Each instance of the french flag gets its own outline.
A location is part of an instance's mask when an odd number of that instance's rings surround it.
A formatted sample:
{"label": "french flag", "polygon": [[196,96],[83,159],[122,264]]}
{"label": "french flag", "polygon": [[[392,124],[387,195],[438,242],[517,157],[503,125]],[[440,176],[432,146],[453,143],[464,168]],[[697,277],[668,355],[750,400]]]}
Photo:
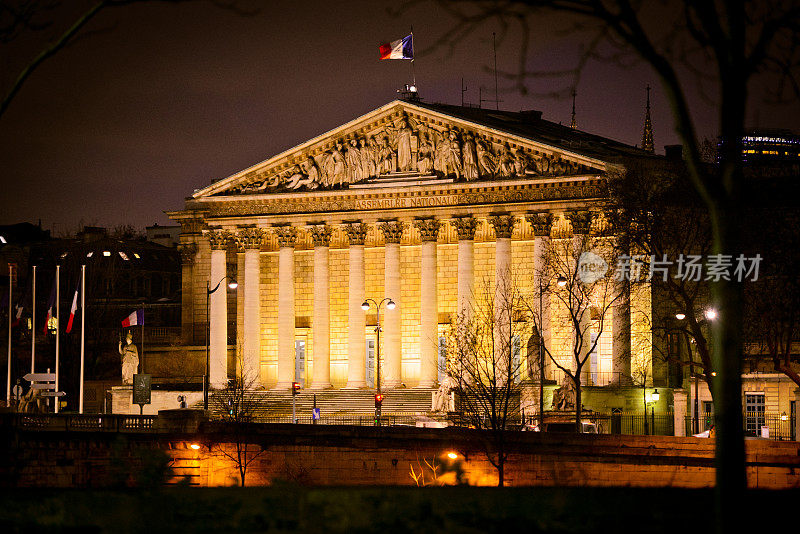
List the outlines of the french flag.
{"label": "french flag", "polygon": [[78,306],[78,297],[80,286],[80,281],[79,284],[75,291],[73,298],[69,317],[67,326],[65,332],[70,333],[72,329],[74,319]]}
{"label": "french flag", "polygon": [[139,309],[130,314],[129,316],[122,320],[122,327],[127,327],[139,325],[144,325],[144,309]]}
{"label": "french flag", "polygon": [[381,45],[379,46],[380,60],[391,59],[414,59],[413,48],[413,33],[401,39]]}

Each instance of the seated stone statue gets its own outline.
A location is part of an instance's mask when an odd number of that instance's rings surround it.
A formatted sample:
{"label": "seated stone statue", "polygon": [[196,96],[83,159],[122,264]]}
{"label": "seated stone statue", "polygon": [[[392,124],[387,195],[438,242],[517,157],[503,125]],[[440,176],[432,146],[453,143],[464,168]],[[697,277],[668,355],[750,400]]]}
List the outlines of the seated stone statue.
{"label": "seated stone statue", "polygon": [[122,357],[122,379],[124,384],[133,384],[133,375],[137,373],[139,362],[138,351],[137,347],[133,344],[133,337],[131,332],[128,331],[125,346],[120,340],[119,344],[119,352]]}

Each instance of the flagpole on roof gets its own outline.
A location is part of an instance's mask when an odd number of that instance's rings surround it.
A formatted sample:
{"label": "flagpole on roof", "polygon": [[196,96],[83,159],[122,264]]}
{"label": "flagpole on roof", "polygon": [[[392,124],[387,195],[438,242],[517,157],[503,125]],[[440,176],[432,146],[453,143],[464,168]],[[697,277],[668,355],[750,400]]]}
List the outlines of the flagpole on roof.
{"label": "flagpole on roof", "polygon": [[80,372],[79,395],[79,414],[83,414],[84,396],[84,361],[85,321],[85,269],[86,265],[82,265],[81,274],[81,334],[80,357]]}
{"label": "flagpole on roof", "polygon": [[142,302],[142,310],[141,333],[141,342],[142,346],[141,363],[141,373],[144,374],[145,372],[145,365],[144,367],[145,359],[144,328],[144,302]]}
{"label": "flagpole on roof", "polygon": [[[60,328],[60,285],[59,281],[60,275],[60,265],[56,265],[56,334],[55,357],[55,390],[60,392],[59,385],[59,362]],[[54,397],[55,407],[55,413],[59,413],[59,409],[60,401],[59,397]]]}
{"label": "flagpole on roof", "polygon": [[13,271],[13,267],[11,263],[9,263],[8,309],[8,340],[7,375],[7,399],[6,406],[11,407],[11,368],[12,346],[11,342],[12,324],[12,293]]}
{"label": "flagpole on roof", "polygon": [[36,268],[35,264],[32,268],[32,295],[31,338],[31,373],[35,373],[35,349],[36,327],[35,321],[36,313]]}
{"label": "flagpole on roof", "polygon": [[414,64],[415,53],[414,52],[414,48],[413,27],[413,23],[411,26],[411,34],[412,40],[411,38],[412,46],[412,56],[411,60],[412,74],[412,84],[416,87],[415,69]]}

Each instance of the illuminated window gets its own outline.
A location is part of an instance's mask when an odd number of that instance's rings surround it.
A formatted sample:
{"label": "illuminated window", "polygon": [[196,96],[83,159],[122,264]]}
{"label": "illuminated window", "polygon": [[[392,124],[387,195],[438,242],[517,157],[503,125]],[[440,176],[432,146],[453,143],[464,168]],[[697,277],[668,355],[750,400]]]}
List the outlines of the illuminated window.
{"label": "illuminated window", "polygon": [[124,252],[120,251],[118,252],[121,258],[126,261],[129,261],[129,258]]}
{"label": "illuminated window", "polygon": [[91,258],[92,257],[94,252],[92,251],[91,251],[87,253],[87,258]]}
{"label": "illuminated window", "polygon": [[65,252],[61,254],[60,257],[62,259],[66,258],[68,254],[68,252]]}
{"label": "illuminated window", "polygon": [[7,243],[6,239],[2,236],[0,236],[0,243],[5,244]]}
{"label": "illuminated window", "polygon": [[105,257],[109,257],[111,256],[111,252],[109,251],[103,251],[103,256]]}
{"label": "illuminated window", "polygon": [[135,253],[133,254],[136,259],[141,259],[140,255],[137,253]]}

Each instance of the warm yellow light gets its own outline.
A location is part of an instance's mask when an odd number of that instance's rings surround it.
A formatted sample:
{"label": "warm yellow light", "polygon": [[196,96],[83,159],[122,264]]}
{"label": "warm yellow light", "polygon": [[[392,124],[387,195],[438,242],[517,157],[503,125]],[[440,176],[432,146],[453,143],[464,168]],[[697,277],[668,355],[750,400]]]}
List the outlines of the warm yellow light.
{"label": "warm yellow light", "polygon": [[198,450],[202,447],[200,445],[196,443],[193,443],[189,445],[190,448],[194,450]]}
{"label": "warm yellow light", "polygon": [[449,452],[447,455],[448,458],[452,460],[454,460],[458,458],[458,454],[454,452]]}
{"label": "warm yellow light", "polygon": [[679,313],[681,312],[678,313],[677,312],[675,316],[677,320],[684,320],[686,316],[684,313]]}

